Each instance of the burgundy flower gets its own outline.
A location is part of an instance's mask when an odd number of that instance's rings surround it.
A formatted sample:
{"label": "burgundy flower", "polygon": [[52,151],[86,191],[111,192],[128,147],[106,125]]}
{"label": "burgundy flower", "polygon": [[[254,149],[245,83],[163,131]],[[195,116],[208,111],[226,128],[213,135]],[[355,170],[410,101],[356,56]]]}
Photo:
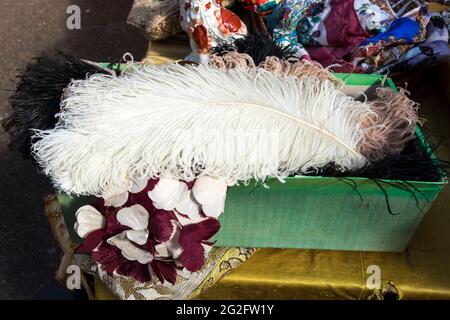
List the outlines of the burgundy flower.
{"label": "burgundy flower", "polygon": [[99,229],[92,232],[85,238],[83,243],[82,245],[78,247],[77,252],[82,253],[91,253],[94,249],[98,247],[101,242],[105,240],[106,234],[105,230],[101,229]]}
{"label": "burgundy flower", "polygon": [[221,228],[219,223],[215,218],[223,212],[227,185],[221,180],[208,177],[202,177],[189,184],[182,181],[164,178],[147,180],[141,178],[130,188],[129,192],[111,196],[107,199],[97,199],[94,205],[81,207],[77,212],[77,223],[75,227],[78,234],[85,239],[84,243],[78,248],[78,252],[90,253],[95,261],[110,275],[116,274],[133,277],[138,281],[145,282],[155,278],[162,282],[166,281],[175,284],[177,276],[177,270],[183,267],[190,271],[197,271],[203,266],[205,255],[205,248],[211,244],[207,241]]}
{"label": "burgundy flower", "polygon": [[157,277],[159,281],[164,282],[164,280],[168,280],[167,281],[172,284],[175,284],[177,275],[176,266],[174,262],[165,262],[158,260],[154,259],[150,264],[150,271]]}
{"label": "burgundy flower", "polygon": [[163,210],[157,210],[150,214],[150,218],[148,226],[149,231],[153,239],[159,242],[166,242],[170,239],[174,232],[174,226],[171,220],[176,220],[176,216],[171,212]]}
{"label": "burgundy flower", "polygon": [[97,248],[93,250],[91,254],[93,259],[103,267],[101,268],[109,274],[113,274],[114,271],[119,268],[120,265],[124,264],[126,259],[122,256],[119,249],[106,243],[107,242],[102,242]]}
{"label": "burgundy flower", "polygon": [[137,179],[133,185],[132,185],[128,191],[124,191],[119,193],[111,194],[107,194],[103,195],[102,199],[105,206],[118,208],[122,207],[127,206],[130,202],[133,203],[133,195],[143,193],[142,191],[148,192],[152,190],[157,183],[158,183],[159,179],[149,179],[146,177],[142,177],[144,178]]}
{"label": "burgundy flower", "polygon": [[215,219],[208,219],[198,223],[185,226],[180,232],[179,243],[183,250],[179,258],[180,261],[187,270],[194,272],[199,270],[204,265],[205,253],[203,244],[210,245],[207,241],[216,233],[217,233],[220,227],[219,221]]}
{"label": "burgundy flower", "polygon": [[[138,281],[141,282],[147,282],[151,280],[152,278],[147,265],[136,262],[133,262],[129,265],[131,266],[129,269],[129,273],[123,275],[132,277]],[[164,278],[159,280],[163,283],[164,282]]]}
{"label": "burgundy flower", "polygon": [[[176,279],[176,266],[174,262],[163,257],[158,257],[155,247],[160,241],[167,241],[174,232],[174,224],[170,221],[177,218],[173,213],[154,209],[150,215],[146,209],[139,205],[134,205],[126,208],[109,210],[109,214],[104,224],[104,228],[95,230],[86,235],[84,243],[78,248],[78,252],[91,253],[94,260],[101,265],[103,270],[112,275],[115,271],[119,275],[130,276],[139,281],[150,281],[153,275],[162,282],[166,280],[173,284]],[[95,216],[100,214],[91,206],[88,214]],[[164,261],[157,260],[162,258]]]}

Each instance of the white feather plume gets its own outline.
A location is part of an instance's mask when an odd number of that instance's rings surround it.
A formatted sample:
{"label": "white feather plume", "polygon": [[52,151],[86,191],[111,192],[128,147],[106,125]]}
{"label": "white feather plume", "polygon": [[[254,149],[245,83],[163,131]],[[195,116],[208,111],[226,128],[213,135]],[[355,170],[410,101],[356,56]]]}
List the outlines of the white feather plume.
{"label": "white feather plume", "polygon": [[164,176],[188,181],[200,175],[224,178],[229,183],[252,179],[263,180],[270,176],[282,178],[297,172],[320,167],[332,161],[343,168],[350,169],[364,165],[365,159],[355,151],[364,133],[359,123],[371,112],[368,105],[354,100],[335,88],[331,82],[311,78],[300,80],[291,76],[280,77],[261,69],[251,72],[235,69],[224,71],[206,65],[198,66],[164,65],[135,68],[120,77],[97,74],[86,80],[76,81],[71,85],[56,127],[51,130],[35,132],[40,140],[33,145],[34,155],[44,170],[61,190],[69,193],[101,195],[119,193],[130,189],[134,180],[144,176]]}

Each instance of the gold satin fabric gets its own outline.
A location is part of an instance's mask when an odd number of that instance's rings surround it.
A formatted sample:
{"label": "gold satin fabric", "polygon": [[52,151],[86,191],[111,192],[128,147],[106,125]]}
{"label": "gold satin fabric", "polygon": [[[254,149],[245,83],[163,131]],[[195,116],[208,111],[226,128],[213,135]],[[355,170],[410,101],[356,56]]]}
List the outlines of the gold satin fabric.
{"label": "gold satin fabric", "polygon": [[97,300],[119,300],[116,296],[112,294],[112,293],[106,286],[98,277],[94,277],[94,288],[95,294],[94,299]]}
{"label": "gold satin fabric", "polygon": [[[440,194],[414,234],[406,251],[402,253],[385,253],[289,249],[259,249],[250,259],[218,281],[213,287],[196,297],[198,299],[382,299],[386,290],[393,290],[400,299],[450,299],[450,189],[448,185]],[[450,160],[450,104],[446,97],[450,97],[449,77],[450,63],[431,70],[413,85],[409,84],[407,89],[414,90],[413,99],[421,103],[421,116],[427,120],[423,128],[426,136],[432,134],[431,141],[436,142],[443,137],[447,137],[437,151],[438,159]],[[173,40],[153,42],[145,59],[154,63],[167,63],[184,57],[189,51],[187,43],[178,39]],[[368,289],[367,280],[371,273],[367,273],[367,268],[372,265],[380,267],[381,289]],[[101,282],[96,281],[96,295],[98,299],[112,298]],[[403,82],[396,85],[404,87]]]}

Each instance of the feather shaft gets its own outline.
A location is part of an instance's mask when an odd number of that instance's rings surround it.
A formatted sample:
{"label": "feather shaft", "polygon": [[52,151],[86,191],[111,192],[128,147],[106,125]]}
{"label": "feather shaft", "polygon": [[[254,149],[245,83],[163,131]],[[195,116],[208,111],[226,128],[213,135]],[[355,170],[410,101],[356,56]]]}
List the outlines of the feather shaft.
{"label": "feather shaft", "polygon": [[214,103],[213,105],[219,105],[221,104],[247,106],[274,113],[292,120],[302,124],[311,128],[329,137],[346,148],[352,153],[359,158],[363,160],[363,156],[354,150],[346,144],[340,140],[333,134],[328,131],[321,128],[296,117],[280,111],[260,105],[247,103]]}

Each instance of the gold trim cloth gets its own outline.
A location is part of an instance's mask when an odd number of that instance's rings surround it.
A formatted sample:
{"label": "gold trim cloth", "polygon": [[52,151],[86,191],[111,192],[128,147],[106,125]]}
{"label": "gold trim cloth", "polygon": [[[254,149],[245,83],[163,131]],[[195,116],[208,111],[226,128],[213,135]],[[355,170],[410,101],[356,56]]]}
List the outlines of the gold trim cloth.
{"label": "gold trim cloth", "polygon": [[116,276],[112,277],[100,269],[99,274],[100,278],[113,293],[121,299],[134,300],[181,300],[192,299],[204,293],[216,283],[220,278],[246,261],[253,253],[254,249],[238,248],[223,248],[214,248],[209,252],[204,265],[200,271],[193,273],[184,270],[178,273],[175,285],[166,282],[162,284],[157,280],[149,282],[140,283],[130,277]]}

